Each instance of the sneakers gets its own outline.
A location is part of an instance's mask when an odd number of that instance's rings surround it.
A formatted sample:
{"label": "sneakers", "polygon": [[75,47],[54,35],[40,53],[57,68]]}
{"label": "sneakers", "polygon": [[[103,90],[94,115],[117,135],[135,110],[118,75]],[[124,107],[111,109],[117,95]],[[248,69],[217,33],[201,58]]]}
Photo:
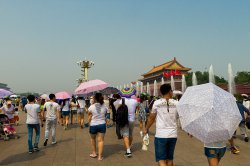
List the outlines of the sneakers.
{"label": "sneakers", "polygon": [[33,150],[36,152],[40,151],[38,147],[34,147]]}
{"label": "sneakers", "polygon": [[34,153],[34,150],[29,150],[28,153],[30,154]]}
{"label": "sneakers", "polygon": [[235,154],[239,154],[240,152],[240,150],[238,149],[234,146],[230,148],[231,152],[231,153]]}
{"label": "sneakers", "polygon": [[143,132],[141,130],[140,133],[141,138],[143,138]]}
{"label": "sneakers", "polygon": [[47,138],[44,142],[44,146],[47,146],[48,139]]}
{"label": "sneakers", "polygon": [[64,125],[64,130],[67,130],[68,128],[68,124],[66,125]]}
{"label": "sneakers", "polygon": [[132,157],[132,153],[127,153],[127,152],[123,155],[128,158]]}
{"label": "sneakers", "polygon": [[55,141],[53,141],[52,144],[53,145],[57,144],[57,142]]}
{"label": "sneakers", "polygon": [[248,142],[249,140],[248,136],[247,138],[246,136],[244,139],[245,142]]}

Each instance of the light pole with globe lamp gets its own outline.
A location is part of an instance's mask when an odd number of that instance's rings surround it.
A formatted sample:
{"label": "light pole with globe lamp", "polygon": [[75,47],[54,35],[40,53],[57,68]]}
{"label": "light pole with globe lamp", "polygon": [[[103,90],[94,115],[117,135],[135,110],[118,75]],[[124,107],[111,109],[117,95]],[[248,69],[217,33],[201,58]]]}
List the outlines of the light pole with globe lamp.
{"label": "light pole with globe lamp", "polygon": [[80,84],[80,83],[88,81],[88,69],[90,69],[94,64],[94,62],[92,61],[86,60],[86,59],[82,61],[78,61],[77,63],[79,67],[80,66],[81,67],[81,71],[84,72],[80,75],[82,75],[82,78],[77,79],[78,83]]}

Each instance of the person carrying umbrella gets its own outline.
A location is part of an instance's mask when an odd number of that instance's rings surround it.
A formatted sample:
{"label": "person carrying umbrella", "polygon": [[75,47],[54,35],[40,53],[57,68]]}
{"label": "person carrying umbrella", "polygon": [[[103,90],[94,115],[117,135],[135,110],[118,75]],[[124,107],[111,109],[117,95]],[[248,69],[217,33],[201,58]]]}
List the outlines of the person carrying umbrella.
{"label": "person carrying umbrella", "polygon": [[148,121],[144,131],[145,136],[147,134],[150,127],[151,127],[155,120],[156,120],[156,124],[155,145],[155,154],[156,162],[158,162],[159,166],[173,166],[173,160],[175,147],[177,139],[177,118],[178,116],[176,107],[177,101],[176,101],[172,99],[173,95],[172,89],[170,84],[164,84],[160,86],[160,91],[163,96],[161,99],[155,101],[153,105],[152,111],[150,113]]}

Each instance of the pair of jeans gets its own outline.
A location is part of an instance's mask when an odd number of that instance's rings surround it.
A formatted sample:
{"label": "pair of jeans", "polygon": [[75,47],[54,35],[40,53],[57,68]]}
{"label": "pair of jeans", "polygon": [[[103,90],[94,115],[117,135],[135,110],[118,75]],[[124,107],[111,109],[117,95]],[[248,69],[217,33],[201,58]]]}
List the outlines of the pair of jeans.
{"label": "pair of jeans", "polygon": [[47,118],[46,122],[45,131],[45,139],[48,139],[49,137],[49,133],[51,129],[52,131],[52,142],[56,142],[56,133],[57,119],[52,120],[48,120]]}
{"label": "pair of jeans", "polygon": [[36,134],[35,138],[34,147],[38,147],[38,145],[40,137],[40,125],[38,124],[27,124],[28,132],[28,141],[29,151],[32,151],[33,149],[32,139],[33,137],[33,129],[34,129]]}

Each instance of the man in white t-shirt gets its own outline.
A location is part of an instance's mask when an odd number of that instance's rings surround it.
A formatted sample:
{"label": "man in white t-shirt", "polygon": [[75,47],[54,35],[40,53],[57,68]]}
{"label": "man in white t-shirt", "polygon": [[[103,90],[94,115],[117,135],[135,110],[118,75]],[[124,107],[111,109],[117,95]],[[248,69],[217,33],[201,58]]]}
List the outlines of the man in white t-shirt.
{"label": "man in white t-shirt", "polygon": [[[35,151],[39,151],[38,144],[39,144],[40,134],[40,119],[42,119],[40,112],[40,105],[36,104],[35,103],[35,97],[34,95],[30,95],[26,98],[28,98],[29,103],[25,105],[25,109],[27,113],[27,117],[26,122],[28,130],[28,141],[29,153],[33,153]],[[33,129],[34,129],[36,134],[35,138],[34,147],[32,144]]]}
{"label": "man in white t-shirt", "polygon": [[163,84],[160,88],[161,93],[163,96],[162,98],[154,102],[152,110],[149,117],[148,122],[145,128],[144,133],[147,134],[149,129],[156,119],[156,124],[155,145],[155,153],[156,161],[158,162],[159,166],[173,166],[173,161],[174,151],[177,139],[177,118],[178,116],[176,107],[177,101],[176,101],[172,99],[173,93],[170,85],[168,84]]}
{"label": "man in white t-shirt", "polygon": [[46,109],[46,120],[45,133],[45,137],[44,146],[47,146],[47,142],[49,137],[50,128],[52,131],[52,145],[57,143],[56,140],[56,130],[57,122],[60,123],[60,109],[61,109],[58,103],[54,102],[56,101],[56,98],[54,94],[51,94],[49,95],[50,101],[45,103],[44,105],[43,114],[44,116],[44,109]]}
{"label": "man in white t-shirt", "polygon": [[[125,98],[125,104],[128,108],[128,120],[129,124],[124,127],[120,129],[120,133],[123,137],[124,143],[126,150],[125,157],[132,157],[131,148],[132,143],[133,139],[133,133],[135,118],[135,112],[138,105],[138,104],[137,100],[130,98]],[[114,106],[115,106],[117,112],[118,107],[122,104],[122,98],[121,100],[119,96],[116,97],[118,97],[117,101],[114,102]]]}

